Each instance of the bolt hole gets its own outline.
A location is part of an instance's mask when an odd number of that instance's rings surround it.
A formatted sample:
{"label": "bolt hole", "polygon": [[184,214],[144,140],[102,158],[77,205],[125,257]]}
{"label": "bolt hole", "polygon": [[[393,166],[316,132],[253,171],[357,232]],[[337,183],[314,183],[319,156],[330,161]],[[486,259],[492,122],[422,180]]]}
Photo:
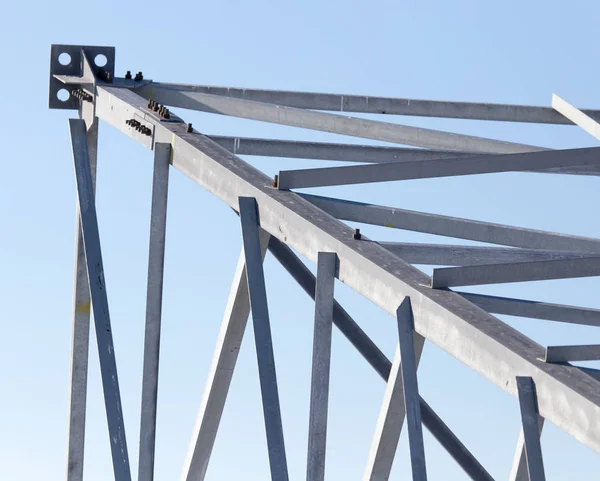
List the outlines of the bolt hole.
{"label": "bolt hole", "polygon": [[107,58],[106,56],[102,54],[97,54],[94,60],[96,66],[100,67],[104,67],[107,63]]}
{"label": "bolt hole", "polygon": [[63,88],[64,89],[60,89],[57,93],[57,97],[60,101],[65,102],[68,100],[70,96],[70,92],[67,90]]}
{"label": "bolt hole", "polygon": [[71,57],[68,53],[64,52],[59,55],[58,60],[61,65],[66,66],[70,65],[71,61]]}

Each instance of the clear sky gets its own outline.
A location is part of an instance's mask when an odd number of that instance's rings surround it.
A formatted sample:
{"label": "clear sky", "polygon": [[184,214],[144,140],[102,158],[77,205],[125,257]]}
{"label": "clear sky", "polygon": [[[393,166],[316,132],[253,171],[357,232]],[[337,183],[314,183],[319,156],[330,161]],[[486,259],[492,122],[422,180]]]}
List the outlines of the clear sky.
{"label": "clear sky", "polygon": [[[0,351],[0,480],[60,479],[64,477],[71,317],[75,192],[67,119],[75,114],[46,108],[50,43],[115,45],[118,75],[142,70],[146,78],[176,82],[451,100],[549,105],[553,91],[578,107],[600,108],[598,26],[600,22],[599,1],[396,1],[278,2],[274,1],[156,2],[34,2],[7,2],[3,7],[0,47],[2,60],[0,133],[4,163],[0,179],[0,319],[3,341]],[[229,208],[180,174],[172,170],[169,199],[156,473],[157,481],[179,478],[241,244],[238,220]],[[132,471],[136,475],[152,164],[151,153],[103,123],[100,133],[97,205]],[[597,209],[598,179],[526,174],[494,175],[314,190],[319,193],[424,211],[600,237]],[[517,401],[431,344],[426,345],[418,376],[422,395],[497,479],[507,479],[520,425]],[[265,267],[291,480],[305,478],[313,307],[311,301],[270,257]],[[385,385],[340,334],[334,333],[326,479],[361,480]],[[268,480],[268,464],[252,333],[247,331],[209,469],[208,479]],[[398,118],[393,121],[558,148],[594,146],[594,140],[576,128],[445,120]],[[548,480],[598,480],[600,456],[549,424],[542,438]],[[91,342],[85,479],[92,481],[111,479],[112,473],[95,341]],[[599,279],[488,286],[482,292],[600,308]],[[184,111],[182,115],[203,133],[339,141],[346,138]],[[391,358],[397,337],[393,319],[338,282],[335,291],[344,306]],[[541,344],[600,343],[598,330],[534,320],[505,319]],[[430,479],[450,481],[466,479],[460,469],[426,432],[425,443]],[[449,240],[365,226],[363,230],[372,239],[430,241]],[[248,159],[271,175],[285,167],[325,165],[315,161]],[[392,479],[409,479],[408,447],[403,434]]]}

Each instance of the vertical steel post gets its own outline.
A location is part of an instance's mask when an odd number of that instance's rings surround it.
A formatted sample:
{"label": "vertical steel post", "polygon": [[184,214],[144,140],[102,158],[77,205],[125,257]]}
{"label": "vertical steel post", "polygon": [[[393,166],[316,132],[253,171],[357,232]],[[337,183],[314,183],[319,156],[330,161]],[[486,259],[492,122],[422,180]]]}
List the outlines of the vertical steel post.
{"label": "vertical steel post", "polygon": [[288,473],[275,366],[264,275],[261,254],[259,232],[258,207],[255,199],[248,197],[239,197],[239,208],[242,230],[243,247],[245,256],[248,287],[253,323],[266,432],[271,474],[272,481],[288,481]]}
{"label": "vertical steel post", "polygon": [[171,145],[164,143],[156,143],[154,150],[154,163],[151,212],[147,290],[145,335],[141,409],[139,458],[138,469],[138,481],[153,481],[154,475],[155,442],[156,432],[159,362],[164,266],[166,231],[168,188]]}
{"label": "vertical steel post", "polygon": [[103,267],[93,189],[93,185],[88,153],[85,121],[77,119],[69,119],[70,127],[82,231],[93,311],[102,380],[114,471],[116,481],[131,481],[131,477],[116,364]]}
{"label": "vertical steel post", "polygon": [[[207,380],[193,433],[181,477],[181,481],[203,481],[205,476],[237,360],[247,322],[250,309],[246,270],[245,256],[242,248],[232,284]],[[265,256],[270,235],[261,229],[260,235],[261,257]]]}
{"label": "vertical steel post", "polygon": [[413,339],[414,333],[414,321],[410,298],[406,296],[397,310],[397,316],[399,336],[399,344],[401,369],[406,413],[413,481],[423,481],[427,480],[422,425],[420,402],[417,377],[416,351]]}
{"label": "vertical steel post", "polygon": [[[83,481],[87,388],[89,345],[90,311],[91,306],[87,271],[81,226],[79,203],[76,201],[76,227],[72,332],[70,362],[70,378],[67,446],[67,458],[66,481]],[[95,189],[97,157],[98,133],[98,120],[90,109],[81,109],[80,116],[86,123],[86,136],[90,170],[93,188]]]}
{"label": "vertical steel post", "polygon": [[[523,430],[521,428],[517,444],[510,476],[508,481],[529,481],[529,474],[528,474]],[[539,435],[541,436],[544,423],[544,418],[538,416]]]}
{"label": "vertical steel post", "polygon": [[[401,367],[400,347],[398,345],[387,382],[386,389],[368,459],[363,481],[387,481],[390,475],[405,417],[406,408],[405,404],[403,382]],[[415,336],[414,346],[415,354],[415,366],[418,367],[424,344],[424,338],[420,336]]]}
{"label": "vertical steel post", "polygon": [[327,425],[331,352],[333,314],[334,304],[334,290],[337,261],[336,253],[318,252],[315,303],[315,319],[313,341],[313,350],[310,407],[307,464],[307,481],[323,481],[325,472]]}
{"label": "vertical steel post", "polygon": [[529,481],[545,481],[545,474],[544,470],[540,439],[540,429],[538,420],[539,416],[535,383],[531,377],[521,376],[517,376],[516,379],[521,415],[523,434]]}

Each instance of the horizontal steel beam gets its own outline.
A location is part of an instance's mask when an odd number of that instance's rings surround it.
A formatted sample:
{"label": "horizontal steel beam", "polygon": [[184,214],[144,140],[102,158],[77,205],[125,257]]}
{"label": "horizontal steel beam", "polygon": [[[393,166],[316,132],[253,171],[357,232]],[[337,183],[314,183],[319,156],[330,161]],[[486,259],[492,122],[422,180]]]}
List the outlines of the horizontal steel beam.
{"label": "horizontal steel beam", "polygon": [[568,346],[547,346],[544,360],[549,363],[580,361],[595,361],[600,360],[600,345],[572,345]]}
{"label": "horizontal steel beam", "polygon": [[440,268],[434,269],[431,282],[432,288],[507,283],[599,276],[600,272],[600,257],[582,257],[577,259],[565,259],[484,265],[460,267]]}
{"label": "horizontal steel beam", "polygon": [[513,153],[546,150],[545,148],[435,130],[384,122],[350,117],[310,110],[306,110],[274,104],[175,89],[156,83],[152,83],[136,89],[137,93],[148,99],[152,98],[158,102],[165,105],[290,126],[400,144],[444,150],[483,153]]}
{"label": "horizontal steel beam", "polygon": [[600,327],[600,309],[595,309],[548,303],[544,302],[500,297],[455,291],[461,296],[488,312],[496,314],[500,314],[520,317],[540,319],[552,321],[594,326]]}
{"label": "horizontal steel beam", "polygon": [[373,163],[388,163],[441,158],[453,158],[461,156],[472,156],[472,153],[399,147],[363,145],[317,142],[297,141],[257,138],[234,137],[209,135],[209,138],[236,155],[244,155],[291,158],[313,159],[339,161]]}
{"label": "horizontal steel beam", "polygon": [[172,165],[237,211],[238,197],[243,196],[254,197],[258,203],[262,228],[314,262],[319,251],[335,251],[339,260],[338,279],[392,315],[405,296],[410,296],[413,301],[415,331],[510,394],[516,397],[516,375],[531,375],[537,384],[540,413],[554,424],[594,450],[600,453],[600,393],[594,380],[587,375],[568,366],[550,365],[541,361],[545,350],[541,346],[451,291],[430,289],[428,277],[375,243],[353,239],[354,229],[336,220],[296,193],[272,189],[270,178],[199,133],[188,133],[185,123],[163,122],[147,107],[147,101],[129,90],[99,85],[96,98],[97,116],[142,143],[143,139],[124,122],[136,114],[153,128],[153,142],[171,142],[173,149]]}
{"label": "horizontal steel beam", "polygon": [[[208,135],[209,138],[236,155],[246,155],[285,158],[296,158],[368,163],[388,163],[463,157],[478,155],[473,153],[425,149],[397,147],[299,141]],[[592,165],[587,167],[582,166],[574,167],[563,167],[535,170],[531,172],[536,172],[579,175],[600,175],[600,167]]]}
{"label": "horizontal steel beam", "polygon": [[[561,117],[549,107],[515,105],[486,103],[456,102],[367,96],[255,89],[210,86],[168,83],[160,83],[159,86],[190,92],[198,92],[289,106],[298,108],[330,111],[432,117],[501,121],[554,124],[571,124],[568,120]],[[600,110],[587,110],[587,114],[600,117]]]}
{"label": "horizontal steel beam", "polygon": [[413,243],[391,242],[378,242],[384,247],[395,255],[412,264],[450,266],[464,266],[515,262],[538,261],[560,259],[570,259],[583,257],[587,254],[581,253],[552,250],[525,249],[481,246],[469,246]]}
{"label": "horizontal steel beam", "polygon": [[[582,111],[569,104],[563,99],[555,94],[552,95],[552,107],[566,118],[578,126],[597,139],[600,140],[600,123]],[[600,118],[597,114],[595,118]]]}
{"label": "horizontal steel beam", "polygon": [[600,239],[569,235],[460,218],[420,212],[339,199],[306,194],[297,194],[337,219],[395,228],[406,230],[509,246],[537,249],[552,250],[561,250],[573,252],[581,252],[600,255]]}
{"label": "horizontal steel beam", "polygon": [[488,155],[442,159],[420,160],[408,162],[322,168],[279,171],[277,187],[281,189],[287,189],[370,183],[416,179],[420,179],[494,173],[538,170],[561,167],[596,166],[600,165],[600,148],[584,148],[582,149],[559,150],[499,155]]}

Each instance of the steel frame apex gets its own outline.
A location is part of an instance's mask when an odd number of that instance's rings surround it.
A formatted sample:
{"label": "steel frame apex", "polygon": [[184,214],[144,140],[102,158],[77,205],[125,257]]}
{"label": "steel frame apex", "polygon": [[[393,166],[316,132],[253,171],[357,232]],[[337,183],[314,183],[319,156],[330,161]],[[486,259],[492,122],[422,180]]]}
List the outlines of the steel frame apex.
{"label": "steel frame apex", "polygon": [[[115,64],[115,47],[101,46],[54,45],[52,45],[50,56],[49,97],[49,109],[59,109],[76,110],[79,105],[77,99],[71,95],[75,87],[60,81],[56,76],[65,76],[84,77],[84,54],[95,67],[95,75],[100,74],[104,76],[109,75],[109,78],[114,78]],[[58,98],[58,92],[63,89],[69,93],[69,97],[64,102]],[[65,64],[61,63],[60,58],[63,53],[69,56],[69,61]],[[106,59],[105,65],[99,65],[99,59],[96,58],[103,55]]]}

